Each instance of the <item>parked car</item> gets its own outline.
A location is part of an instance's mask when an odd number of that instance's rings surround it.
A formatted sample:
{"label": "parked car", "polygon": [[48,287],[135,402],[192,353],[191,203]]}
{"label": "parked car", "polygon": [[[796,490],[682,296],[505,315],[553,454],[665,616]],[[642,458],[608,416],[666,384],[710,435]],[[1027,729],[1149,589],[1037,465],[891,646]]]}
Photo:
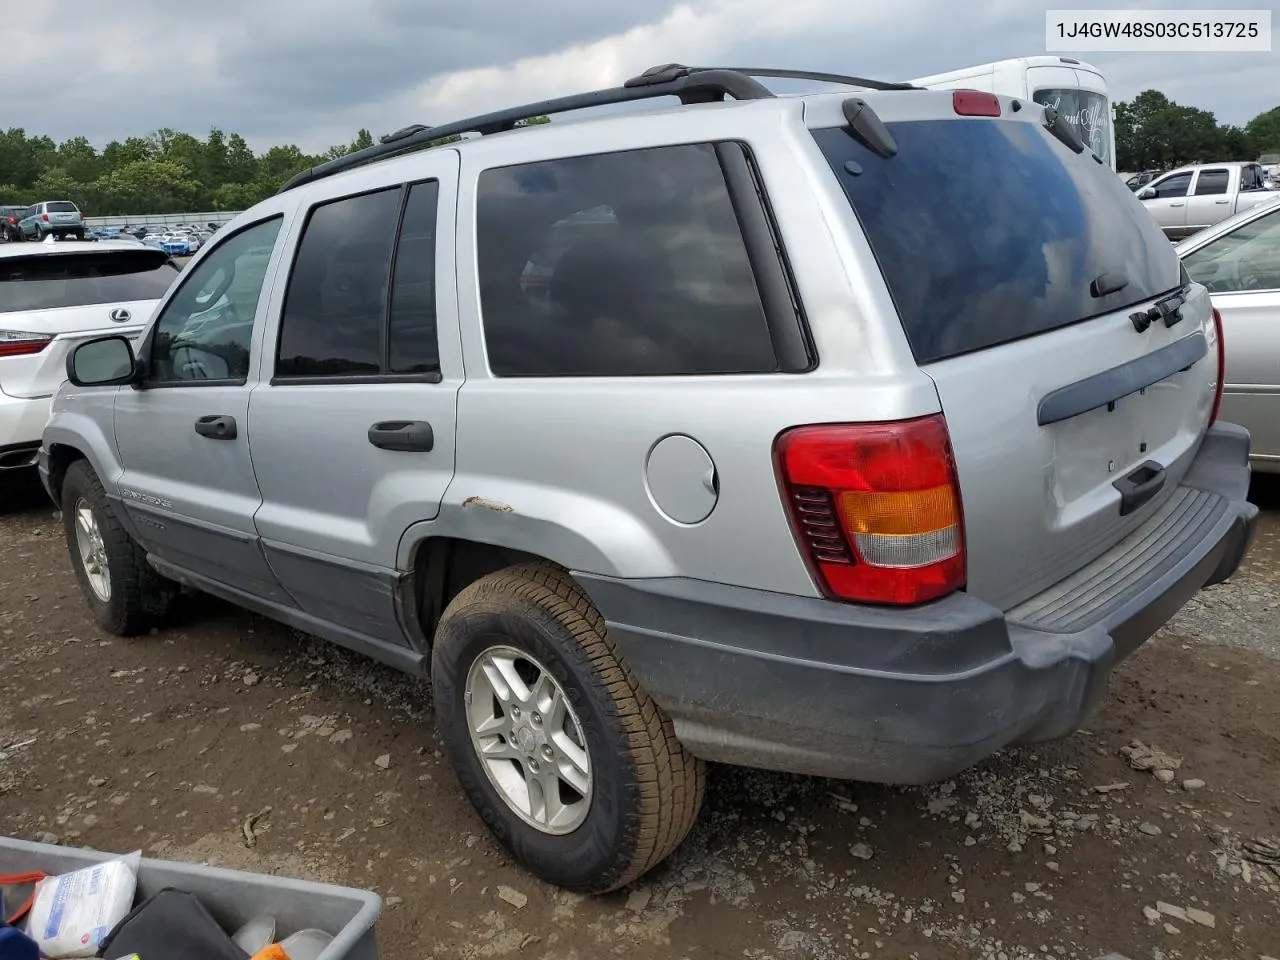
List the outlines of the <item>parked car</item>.
{"label": "parked car", "polygon": [[25,213],[26,207],[20,206],[0,206],[0,239],[11,242],[21,241],[22,237],[19,221]]}
{"label": "parked car", "polygon": [[1208,288],[1214,305],[1221,313],[1226,349],[1226,371],[1222,408],[1224,417],[1248,428],[1252,436],[1251,461],[1256,472],[1280,473],[1280,267],[1280,194],[1272,194],[1271,198],[1181,242],[1176,248],[1191,279]]}
{"label": "parked car", "polygon": [[94,243],[71,241],[59,243],[0,246],[0,471],[34,466],[42,430],[48,417],[51,396],[65,377],[66,356],[77,343],[108,331],[129,337],[137,334],[178,271],[166,255],[135,245],[106,240]]}
{"label": "parked car", "polygon": [[40,202],[26,209],[19,222],[22,239],[40,241],[51,235],[58,239],[74,239],[83,240],[86,232],[87,226],[81,212],[73,202],[64,200]]}
{"label": "parked car", "polygon": [[1223,163],[1180,168],[1154,180],[1137,192],[1137,196],[1151,213],[1167,236],[1176,239],[1188,236],[1269,198],[1272,194],[1265,185],[1261,166],[1255,163]]}
{"label": "parked car", "polygon": [[1161,171],[1151,170],[1129,175],[1125,178],[1124,182],[1132,191],[1136,191],[1150,183],[1161,175]]}
{"label": "parked car", "polygon": [[161,249],[171,256],[186,256],[193,253],[190,241],[187,236],[170,232],[162,234],[158,237],[158,244]]}
{"label": "parked car", "polygon": [[[978,91],[911,91],[859,81],[857,91],[778,97],[745,72],[665,66],[619,87],[405,133],[372,152],[319,164],[228,224],[190,263],[138,344],[107,335],[76,349],[40,450],[42,478],[61,511],[74,572],[97,624],[117,635],[146,631],[186,584],[431,678],[437,726],[468,798],[516,860],[549,881],[586,892],[624,887],[667,856],[689,831],[704,796],[704,760],[896,784],[946,779],[1008,744],[1058,739],[1076,729],[1102,699],[1111,671],[1204,585],[1228,578],[1243,558],[1258,511],[1248,500],[1248,432],[1218,419],[1222,340],[1204,286],[1185,282],[1174,249],[1111,169],[1098,163],[1056,111]],[[510,129],[520,120],[585,107],[679,96],[690,105]]]}

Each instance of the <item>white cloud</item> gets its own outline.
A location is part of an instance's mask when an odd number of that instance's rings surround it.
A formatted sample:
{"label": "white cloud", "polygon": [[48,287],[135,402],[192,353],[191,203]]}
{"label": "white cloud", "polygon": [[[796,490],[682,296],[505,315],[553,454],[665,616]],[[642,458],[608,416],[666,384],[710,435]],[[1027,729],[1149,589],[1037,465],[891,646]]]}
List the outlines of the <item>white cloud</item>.
{"label": "white cloud", "polygon": [[[853,2],[842,0],[668,0],[639,4],[614,0],[497,0],[466,6],[443,0],[222,0],[196,19],[187,5],[164,0],[133,0],[125,4],[86,4],[78,0],[7,5],[4,34],[6,49],[80,50],[80,70],[5,75],[5,123],[62,139],[83,133],[99,144],[167,126],[202,134],[212,126],[243,133],[258,148],[291,141],[313,151],[349,139],[362,125],[380,134],[414,122],[436,124],[476,112],[615,84],[649,66],[670,61],[785,66],[903,79],[995,59],[1044,52],[1044,8],[1018,0],[995,0],[980,7],[933,0]],[[1107,73],[1115,100],[1154,86],[1179,102],[1213,110],[1223,122],[1241,123],[1280,102],[1274,54],[1084,54]],[[1154,0],[1127,6],[1205,6],[1205,0]]]}

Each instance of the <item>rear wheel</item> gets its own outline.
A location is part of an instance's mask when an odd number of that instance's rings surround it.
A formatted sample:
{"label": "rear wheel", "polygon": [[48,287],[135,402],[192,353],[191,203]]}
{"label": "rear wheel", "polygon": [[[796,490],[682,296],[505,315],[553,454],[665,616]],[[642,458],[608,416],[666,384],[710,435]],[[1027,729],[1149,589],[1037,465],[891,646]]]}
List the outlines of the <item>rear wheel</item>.
{"label": "rear wheel", "polygon": [[550,565],[529,563],[491,574],[463,590],[444,613],[434,640],[432,675],[437,724],[463,788],[485,823],[520,863],[545,880],[575,890],[600,894],[629,884],[667,857],[687,835],[702,804],[705,766],[678,743],[670,721],[616,655],[600,614],[569,574]]}
{"label": "rear wheel", "polygon": [[69,467],[63,482],[61,505],[65,535],[75,575],[95,620],[103,630],[124,637],[144,632],[169,611],[177,591],[176,585],[157,574],[147,562],[145,553],[124,530],[105,496],[101,483],[87,461],[79,459]]}

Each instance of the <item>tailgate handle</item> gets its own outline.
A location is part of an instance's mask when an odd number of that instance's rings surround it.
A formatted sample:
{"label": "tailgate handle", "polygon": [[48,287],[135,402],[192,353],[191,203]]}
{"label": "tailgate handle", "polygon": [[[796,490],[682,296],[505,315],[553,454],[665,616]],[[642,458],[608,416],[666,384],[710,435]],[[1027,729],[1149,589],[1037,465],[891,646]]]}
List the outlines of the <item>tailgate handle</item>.
{"label": "tailgate handle", "polygon": [[1115,481],[1113,485],[1121,494],[1119,514],[1125,516],[1134,512],[1154,497],[1163,487],[1166,477],[1165,467],[1154,461],[1146,461],[1126,476]]}

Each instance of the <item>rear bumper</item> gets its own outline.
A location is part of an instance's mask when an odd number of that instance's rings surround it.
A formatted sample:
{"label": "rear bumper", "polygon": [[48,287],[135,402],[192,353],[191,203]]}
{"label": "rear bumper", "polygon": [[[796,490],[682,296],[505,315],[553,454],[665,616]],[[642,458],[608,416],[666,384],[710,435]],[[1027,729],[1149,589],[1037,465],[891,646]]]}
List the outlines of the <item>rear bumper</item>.
{"label": "rear bumper", "polygon": [[[1102,700],[1112,668],[1163,625],[1199,588],[1226,580],[1240,565],[1252,536],[1258,509],[1247,502],[1249,434],[1235,425],[1219,424],[1211,430],[1183,484],[1200,508],[1190,534],[1119,588],[1112,585],[1089,622],[1058,633],[1016,619],[965,593],[909,610],[872,608],[675,578],[639,581],[576,574],[604,616],[619,650],[645,687],[673,719],[677,735],[692,752],[709,760],[808,774],[893,783],[925,783],[949,777],[1010,744],[1055,739],[1077,730]],[[1078,596],[1059,586],[1054,598]],[[1087,580],[1088,594],[1100,592]]]}
{"label": "rear bumper", "polygon": [[49,418],[51,401],[49,397],[31,399],[10,397],[0,392],[0,470],[21,469],[34,466],[44,427]]}

